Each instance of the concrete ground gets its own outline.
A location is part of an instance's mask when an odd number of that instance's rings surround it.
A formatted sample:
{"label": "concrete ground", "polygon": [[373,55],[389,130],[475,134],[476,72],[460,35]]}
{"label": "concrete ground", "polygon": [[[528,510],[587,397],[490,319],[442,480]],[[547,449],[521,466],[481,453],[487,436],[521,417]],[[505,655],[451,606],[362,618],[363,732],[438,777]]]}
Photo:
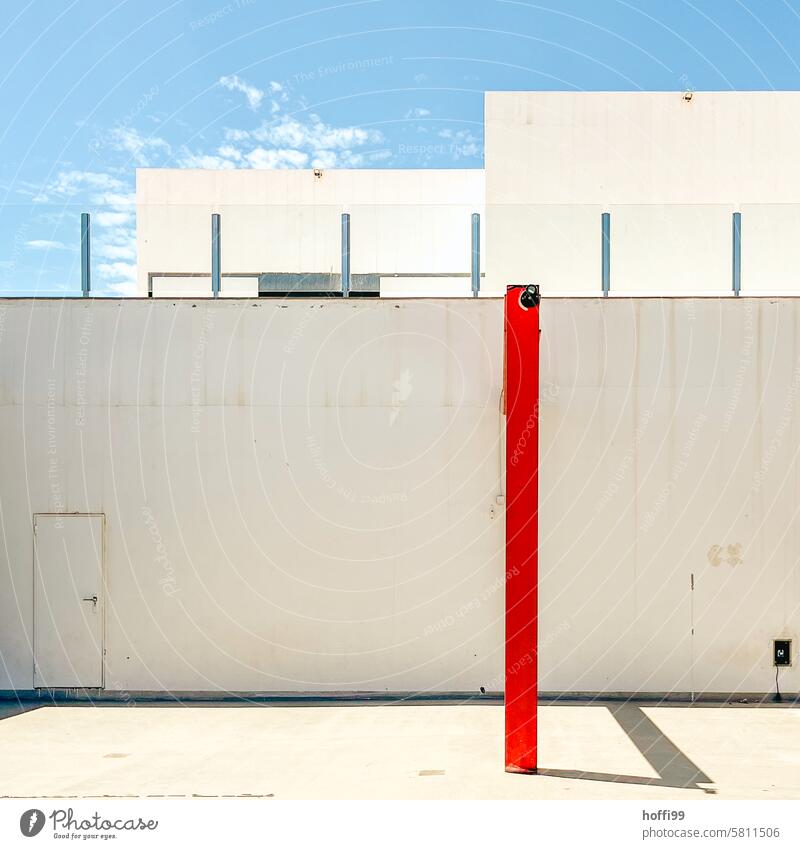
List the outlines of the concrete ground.
{"label": "concrete ground", "polygon": [[209,797],[480,799],[603,799],[800,798],[800,708],[783,706],[653,705],[619,702],[545,705],[540,708],[540,775],[506,775],[502,764],[503,708],[499,703],[335,704],[293,706],[227,703],[155,703],[83,705],[73,703],[25,709],[9,703],[0,706],[0,797]]}

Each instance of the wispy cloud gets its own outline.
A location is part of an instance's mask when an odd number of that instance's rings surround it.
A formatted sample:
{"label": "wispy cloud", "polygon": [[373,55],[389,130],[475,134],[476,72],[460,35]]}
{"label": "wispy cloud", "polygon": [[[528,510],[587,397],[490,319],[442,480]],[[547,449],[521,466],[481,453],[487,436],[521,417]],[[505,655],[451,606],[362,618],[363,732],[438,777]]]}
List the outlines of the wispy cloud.
{"label": "wispy cloud", "polygon": [[[121,294],[135,294],[136,263],[135,212],[135,195],[130,184],[115,174],[90,170],[67,170],[60,173],[44,187],[38,187],[32,195],[33,200],[47,211],[41,221],[41,226],[52,229],[72,220],[76,213],[75,204],[92,211],[92,256],[100,260],[94,267],[97,290]],[[77,250],[79,245],[48,238],[33,238],[24,244],[31,250]]]}
{"label": "wispy cloud", "polygon": [[[134,176],[131,164],[145,168],[152,165],[212,169],[272,169],[358,167],[393,157],[381,132],[375,128],[325,122],[319,115],[306,112],[303,100],[295,101],[289,88],[273,80],[259,87],[233,74],[220,77],[218,89],[243,94],[251,111],[261,113],[223,129],[213,146],[200,136],[193,146],[179,146],[158,135],[150,134],[134,127],[130,119],[107,130],[97,127],[95,153],[103,152],[105,168],[64,169],[45,186],[29,185],[20,188],[34,202],[43,206],[42,229],[25,244],[29,250],[78,250],[77,239],[72,247],[70,232],[77,232],[77,210],[92,212],[93,287],[98,291],[119,295],[136,294],[136,233]],[[418,107],[412,117],[426,117],[428,110]],[[457,143],[462,146],[469,140],[459,139]],[[65,222],[67,231],[58,228]]]}
{"label": "wispy cloud", "polygon": [[[249,107],[254,111],[258,110],[264,97],[264,91],[254,85],[247,82],[235,74],[233,75],[226,75],[219,78],[218,83],[229,91],[237,91],[243,93],[247,100]],[[276,86],[280,84],[275,83]]]}
{"label": "wispy cloud", "polygon": [[137,294],[136,264],[127,262],[102,262],[97,265],[96,270],[105,282],[105,288],[112,293],[122,296],[129,296]]}
{"label": "wispy cloud", "polygon": [[107,173],[91,171],[70,170],[59,173],[55,179],[45,186],[32,187],[27,185],[20,191],[32,198],[33,202],[46,204],[56,202],[62,202],[73,198],[88,191],[119,191],[125,189],[125,184],[117,178]]}
{"label": "wispy cloud", "polygon": [[461,130],[443,129],[438,133],[439,137],[450,141],[449,152],[454,159],[477,157],[481,154],[481,139],[469,130]]}
{"label": "wispy cloud", "polygon": [[70,249],[67,245],[60,241],[44,239],[35,239],[24,242],[27,248],[38,250],[66,250]]}
{"label": "wispy cloud", "polygon": [[162,138],[152,135],[144,135],[134,128],[130,127],[117,127],[109,133],[108,145],[114,150],[128,154],[136,166],[147,167],[153,164],[155,155],[169,155],[171,151],[170,145]]}
{"label": "wispy cloud", "polygon": [[382,133],[374,129],[355,126],[337,126],[325,122],[313,113],[304,119],[284,114],[270,121],[264,121],[254,129],[229,128],[225,130],[225,143],[212,153],[185,151],[179,161],[180,166],[203,168],[252,168],[357,167],[377,155],[385,155],[382,151],[373,149],[384,141]]}
{"label": "wispy cloud", "polygon": [[431,110],[421,107],[415,107],[407,112],[405,116],[408,119],[415,118],[419,118],[426,117],[431,115]]}

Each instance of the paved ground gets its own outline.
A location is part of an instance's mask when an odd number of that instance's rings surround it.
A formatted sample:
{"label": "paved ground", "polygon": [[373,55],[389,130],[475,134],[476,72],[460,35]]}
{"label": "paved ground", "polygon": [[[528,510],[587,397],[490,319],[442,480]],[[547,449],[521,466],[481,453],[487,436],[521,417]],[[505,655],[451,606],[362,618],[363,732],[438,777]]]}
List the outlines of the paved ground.
{"label": "paved ground", "polygon": [[541,706],[540,712],[540,775],[533,776],[505,775],[502,766],[503,707],[498,704],[396,704],[287,706],[214,704],[188,706],[156,704],[87,706],[69,705],[40,707],[20,713],[13,705],[0,706],[0,796],[273,796],[277,798],[429,798],[433,799],[554,798],[698,799],[703,798],[800,798],[800,708],[781,706],[655,706],[615,703]]}

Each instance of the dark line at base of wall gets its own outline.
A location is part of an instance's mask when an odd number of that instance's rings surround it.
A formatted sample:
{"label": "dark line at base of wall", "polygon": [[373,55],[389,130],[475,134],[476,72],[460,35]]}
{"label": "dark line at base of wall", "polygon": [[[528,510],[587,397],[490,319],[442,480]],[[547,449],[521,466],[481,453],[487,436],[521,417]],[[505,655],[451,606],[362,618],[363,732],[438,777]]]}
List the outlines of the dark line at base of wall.
{"label": "dark line at base of wall", "polygon": [[[459,691],[435,693],[405,692],[237,692],[215,691],[121,691],[68,689],[64,690],[0,690],[0,702],[32,702],[40,704],[74,703],[115,704],[214,703],[239,704],[291,705],[326,704],[359,705],[371,703],[382,704],[497,704],[503,701],[503,692],[479,693],[471,691]],[[542,705],[623,702],[659,704],[754,706],[789,706],[800,705],[800,694],[783,693],[781,702],[776,704],[774,693],[702,693],[614,692],[558,692],[543,691],[538,698]]]}

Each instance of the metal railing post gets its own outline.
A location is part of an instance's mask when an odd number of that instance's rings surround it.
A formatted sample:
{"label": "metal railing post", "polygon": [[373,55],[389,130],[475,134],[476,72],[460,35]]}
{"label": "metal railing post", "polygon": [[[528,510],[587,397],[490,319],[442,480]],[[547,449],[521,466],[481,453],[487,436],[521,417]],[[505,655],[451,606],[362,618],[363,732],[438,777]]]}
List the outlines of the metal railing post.
{"label": "metal railing post", "polygon": [[211,219],[211,260],[212,294],[213,298],[218,298],[220,292],[221,270],[220,218],[220,214],[212,214]]}
{"label": "metal railing post", "polygon": [[741,288],[741,212],[734,212],[732,219],[732,285],[734,296],[739,297]]}
{"label": "metal railing post", "polygon": [[480,213],[472,213],[471,244],[471,274],[472,296],[476,298],[479,297],[480,285]]}
{"label": "metal railing post", "polygon": [[350,293],[350,217],[349,213],[343,213],[341,217],[341,267],[342,297],[348,298]]}
{"label": "metal railing post", "polygon": [[610,213],[606,212],[601,215],[602,246],[601,263],[602,287],[603,297],[608,297],[610,290],[610,235],[611,224]]}
{"label": "metal railing post", "polygon": [[91,268],[90,227],[90,213],[81,213],[81,288],[83,297],[89,297],[91,289]]}

